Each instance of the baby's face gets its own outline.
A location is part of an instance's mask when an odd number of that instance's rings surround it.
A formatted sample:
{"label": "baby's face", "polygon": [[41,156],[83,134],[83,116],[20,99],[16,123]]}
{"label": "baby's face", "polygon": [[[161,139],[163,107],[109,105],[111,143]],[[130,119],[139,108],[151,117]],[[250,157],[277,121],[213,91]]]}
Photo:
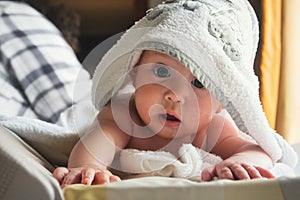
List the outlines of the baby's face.
{"label": "baby's face", "polygon": [[140,118],[150,129],[163,138],[170,139],[177,137],[195,134],[198,132],[207,128],[212,117],[220,105],[218,101],[212,97],[208,91],[204,87],[191,73],[188,69],[175,59],[165,54],[154,51],[144,51],[139,63],[135,68],[136,72],[135,85],[136,90],[135,95],[135,103],[138,114]]}

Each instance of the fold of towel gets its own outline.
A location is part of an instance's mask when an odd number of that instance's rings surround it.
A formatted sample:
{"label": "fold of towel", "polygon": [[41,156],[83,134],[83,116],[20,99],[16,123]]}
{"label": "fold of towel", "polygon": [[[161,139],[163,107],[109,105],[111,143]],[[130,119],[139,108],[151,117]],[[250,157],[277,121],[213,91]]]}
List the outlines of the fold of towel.
{"label": "fold of towel", "polygon": [[241,131],[247,134],[270,155],[274,163],[281,162],[294,167],[297,162],[297,155],[285,139],[269,126],[259,98],[259,83],[253,69],[253,65],[258,43],[259,30],[257,18],[253,9],[247,0],[222,0],[218,1],[204,0],[171,0],[158,5],[126,32],[121,38],[105,55],[98,65],[93,77],[92,96],[95,107],[99,109],[109,101],[114,93],[122,83],[126,74],[138,61],[142,52],[146,50],[153,50],[163,52],[180,61],[210,92],[214,97],[220,101],[231,116]]}
{"label": "fold of towel", "polygon": [[212,166],[223,160],[219,157],[199,149],[190,144],[183,144],[179,151],[179,158],[168,152],[162,151],[142,151],[134,149],[125,149],[121,151],[120,156],[120,170],[127,173],[138,174],[150,174],[156,176],[175,177],[195,179],[195,177],[199,177],[201,173],[201,170],[207,167]]}
{"label": "fold of towel", "polygon": [[[193,146],[192,144],[183,144],[179,150],[179,156],[177,157],[172,154],[168,152],[162,151],[145,151],[133,149],[125,149],[121,151],[120,156],[120,170],[126,173],[135,174],[130,177],[139,176],[157,176],[170,177],[185,178],[196,181],[201,181],[201,171],[208,167],[213,166],[222,161],[220,157]],[[285,164],[280,163],[276,163],[272,169],[270,169],[276,177],[283,176],[296,176],[293,172],[292,168]]]}

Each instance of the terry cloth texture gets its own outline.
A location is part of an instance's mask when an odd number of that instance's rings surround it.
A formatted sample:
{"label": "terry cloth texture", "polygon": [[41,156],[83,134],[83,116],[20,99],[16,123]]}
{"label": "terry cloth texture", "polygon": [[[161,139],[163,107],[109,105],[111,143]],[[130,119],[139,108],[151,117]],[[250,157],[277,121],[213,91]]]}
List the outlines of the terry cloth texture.
{"label": "terry cloth texture", "polygon": [[251,6],[247,0],[197,0],[193,1],[187,0],[170,0],[150,10],[148,14],[127,31],[112,49],[108,51],[98,65],[93,77],[92,96],[94,105],[99,109],[112,97],[112,91],[116,89],[118,80],[138,61],[140,53],[144,50],[156,50],[167,54],[178,60],[189,69],[194,76],[209,90],[211,94],[221,102],[234,120],[241,131],[250,135],[270,156],[274,162],[282,162],[294,167],[297,162],[297,155],[286,141],[270,127],[263,111],[259,97],[259,83],[253,69],[253,64],[257,48],[259,31],[257,18]]}
{"label": "terry cloth texture", "polygon": [[[90,95],[89,90],[91,82],[88,72],[83,72],[82,67],[71,48],[67,43],[58,29],[42,15],[26,4],[6,1],[1,1],[0,6],[0,97],[1,117],[6,117],[21,116],[43,120],[52,123],[57,121],[61,112],[84,99],[89,99]],[[82,86],[81,91],[75,95],[75,84]],[[82,87],[85,83],[87,87]]]}
{"label": "terry cloth texture", "polygon": [[120,152],[120,167],[121,171],[128,173],[132,173],[137,174],[157,176],[174,177],[187,178],[193,180],[201,180],[201,172],[204,168],[212,166],[222,161],[221,158],[213,154],[211,154],[193,146],[192,144],[184,144],[180,147],[179,152],[179,158],[178,158],[169,152],[161,151],[144,151],[133,149],[126,149]]}
{"label": "terry cloth texture", "polygon": [[[220,157],[215,155],[193,146],[192,144],[183,144],[179,149],[178,153],[179,157],[178,158],[169,152],[161,151],[145,151],[133,149],[126,149],[121,151],[120,156],[120,167],[121,171],[128,173],[132,173],[131,177],[152,176],[177,177],[191,179],[189,180],[201,181],[201,174],[202,170],[208,167],[213,166],[221,162],[222,160]],[[296,176],[291,167],[281,163],[276,163],[273,168],[269,168],[276,177],[285,176],[291,177]]]}

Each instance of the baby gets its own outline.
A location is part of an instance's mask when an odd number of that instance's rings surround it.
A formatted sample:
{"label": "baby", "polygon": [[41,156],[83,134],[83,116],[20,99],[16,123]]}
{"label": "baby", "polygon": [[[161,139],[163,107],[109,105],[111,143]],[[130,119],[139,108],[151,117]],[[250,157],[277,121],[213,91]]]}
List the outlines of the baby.
{"label": "baby", "polygon": [[[289,149],[285,141],[278,136],[273,135],[274,131],[270,129],[261,109],[257,93],[258,84],[252,68],[258,39],[257,20],[251,7],[247,1],[228,1],[224,0],[214,1],[179,1],[173,0],[160,5],[154,9],[124,34],[120,40],[104,57],[97,68],[93,80],[93,100],[96,107],[100,110],[92,127],[80,140],[73,149],[69,158],[68,168],[58,167],[53,174],[63,188],[67,185],[76,183],[91,184],[102,184],[119,181],[120,177],[111,172],[114,168],[113,161],[123,149],[133,149],[149,151],[164,151],[169,152],[179,157],[178,152],[179,147],[187,143],[223,158],[218,164],[203,169],[200,175],[203,181],[210,181],[215,178],[235,180],[259,178],[273,178],[274,176],[269,169],[280,159],[285,160],[276,153],[281,150],[276,141],[277,137]],[[240,136],[242,131],[250,135],[252,140]],[[275,146],[266,145],[265,140],[269,142]],[[294,161],[286,162],[292,166]],[[134,89],[127,89],[131,85]]]}

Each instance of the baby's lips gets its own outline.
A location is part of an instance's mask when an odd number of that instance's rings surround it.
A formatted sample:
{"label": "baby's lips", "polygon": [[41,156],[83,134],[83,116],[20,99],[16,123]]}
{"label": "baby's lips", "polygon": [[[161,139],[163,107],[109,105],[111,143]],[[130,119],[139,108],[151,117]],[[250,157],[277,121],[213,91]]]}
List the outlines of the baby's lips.
{"label": "baby's lips", "polygon": [[175,112],[173,111],[167,111],[165,115],[166,115],[166,119],[176,121],[181,121],[181,117]]}

